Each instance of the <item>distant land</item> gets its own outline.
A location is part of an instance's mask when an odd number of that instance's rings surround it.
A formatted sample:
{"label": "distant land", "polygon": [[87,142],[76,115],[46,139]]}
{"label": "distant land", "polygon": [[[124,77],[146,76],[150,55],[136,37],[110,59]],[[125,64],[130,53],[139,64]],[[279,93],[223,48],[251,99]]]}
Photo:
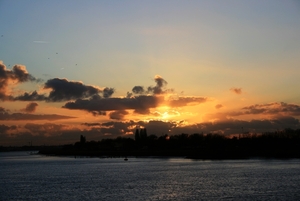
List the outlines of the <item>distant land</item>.
{"label": "distant land", "polygon": [[135,139],[120,137],[113,139],[104,139],[100,141],[86,141],[85,137],[81,135],[79,141],[72,144],[68,144],[60,146],[34,146],[12,147],[0,147],[0,151],[29,151],[34,150],[43,155],[67,156],[82,157],[182,157],[194,159],[237,159],[260,158],[278,158],[283,159],[296,158],[300,158],[300,129],[295,130],[291,129],[286,129],[282,131],[264,133],[262,134],[244,134],[237,137],[229,138],[219,134],[184,134],[170,136],[166,135],[158,137],[155,135],[147,135],[146,129],[137,129],[135,135]]}

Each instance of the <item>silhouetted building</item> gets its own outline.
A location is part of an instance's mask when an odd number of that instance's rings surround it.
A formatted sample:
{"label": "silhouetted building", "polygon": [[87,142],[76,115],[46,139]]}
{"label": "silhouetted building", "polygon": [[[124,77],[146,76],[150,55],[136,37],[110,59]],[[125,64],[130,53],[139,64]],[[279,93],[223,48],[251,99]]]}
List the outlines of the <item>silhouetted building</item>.
{"label": "silhouetted building", "polygon": [[136,129],[135,136],[135,140],[138,141],[140,140],[140,136],[139,129]]}
{"label": "silhouetted building", "polygon": [[83,144],[86,142],[86,136],[85,138],[82,134],[80,137],[80,143]]}

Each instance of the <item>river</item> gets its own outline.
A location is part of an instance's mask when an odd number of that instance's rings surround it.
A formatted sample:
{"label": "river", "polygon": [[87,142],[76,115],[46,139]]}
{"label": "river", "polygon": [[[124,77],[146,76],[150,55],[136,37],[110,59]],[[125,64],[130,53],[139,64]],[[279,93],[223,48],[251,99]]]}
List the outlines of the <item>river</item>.
{"label": "river", "polygon": [[121,158],[87,158],[59,157],[36,155],[31,155],[27,152],[8,152],[0,154],[0,200],[109,200],[113,201],[122,200],[204,200],[300,200],[300,159],[282,160],[260,159],[238,160],[195,160],[180,158],[128,158],[128,162]]}

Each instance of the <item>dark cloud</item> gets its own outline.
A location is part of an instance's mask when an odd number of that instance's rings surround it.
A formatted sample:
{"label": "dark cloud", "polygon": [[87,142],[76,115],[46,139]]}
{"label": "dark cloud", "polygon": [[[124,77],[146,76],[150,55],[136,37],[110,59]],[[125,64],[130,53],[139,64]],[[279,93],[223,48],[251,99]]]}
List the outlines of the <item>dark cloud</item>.
{"label": "dark cloud", "polygon": [[85,110],[90,112],[95,111],[106,111],[121,110],[132,109],[140,112],[141,113],[150,109],[148,108],[154,108],[158,106],[160,102],[163,102],[163,97],[155,96],[149,96],[141,95],[143,96],[139,96],[130,98],[109,98],[105,99],[100,97],[93,97],[90,99],[78,99],[75,101],[67,102],[63,107],[63,108]]}
{"label": "dark cloud", "polygon": [[[98,141],[104,138],[108,138],[110,134],[114,137],[123,136],[125,131],[130,131],[124,123],[122,128],[126,130],[118,129],[122,126],[116,126],[114,129],[113,126],[102,125],[102,129],[95,125],[99,123],[84,123],[89,127],[86,129],[81,129],[67,125],[63,124],[59,124],[47,123],[41,124],[29,123],[19,128],[18,132],[17,137],[13,137],[14,135],[8,133],[9,132],[8,127],[4,125],[7,133],[1,135],[0,131],[0,142],[4,142],[0,145],[28,145],[28,141],[32,141],[33,145],[44,145],[73,144],[79,141],[81,135],[84,135],[88,141]],[[115,125],[119,124],[117,122]]]}
{"label": "dark cloud", "polygon": [[151,121],[143,123],[139,122],[139,126],[140,125],[147,128],[148,135],[149,134],[154,134],[158,136],[160,136],[166,134],[173,134],[170,131],[175,128],[176,128],[177,124],[177,122],[173,121],[166,122],[162,121],[158,121],[152,120],[154,121]]}
{"label": "dark cloud", "polygon": [[141,114],[145,115],[150,114],[150,109],[148,108],[136,108],[135,110],[134,108],[134,113]]}
{"label": "dark cloud", "polygon": [[236,116],[254,114],[258,114],[277,115],[285,115],[300,116],[300,106],[295,104],[290,104],[282,102],[273,102],[275,103],[260,104],[252,105],[242,108],[242,111],[229,113],[230,116]]}
{"label": "dark cloud", "polygon": [[8,126],[3,125],[7,132],[5,133],[1,133],[1,124],[0,127],[0,139],[1,145],[8,146],[12,145],[17,146],[21,146],[28,145],[28,141],[34,145],[56,145],[73,144],[80,140],[80,136],[84,135],[88,141],[94,140],[97,141],[107,136],[101,135],[99,128],[80,129],[75,127],[71,127],[67,125],[61,124],[54,124],[50,123],[40,124],[35,124],[31,123],[17,128],[17,135],[13,129],[17,127],[10,127],[7,129]]}
{"label": "dark cloud", "polygon": [[299,120],[293,117],[289,116],[281,116],[283,117],[279,117],[270,119],[254,119],[250,121],[232,119],[228,119],[211,123],[212,122],[206,123],[197,124],[197,128],[204,132],[205,133],[213,132],[214,133],[218,133],[226,135],[244,133],[260,133],[279,130],[282,130],[286,128],[291,128],[296,129],[300,127]]}
{"label": "dark cloud", "polygon": [[6,66],[0,60],[0,99],[3,100],[11,100],[12,98],[11,96],[7,94],[7,88],[10,82],[12,82],[16,84],[26,82],[32,81],[39,82],[42,80],[38,79],[37,79],[27,72],[26,67],[22,65],[14,65],[12,69],[13,70],[6,69]]}
{"label": "dark cloud", "polygon": [[144,86],[135,86],[134,88],[133,86],[132,92],[135,94],[144,94],[145,92],[144,88],[142,87]]}
{"label": "dark cloud", "polygon": [[189,105],[195,105],[206,102],[207,100],[208,102],[208,98],[204,97],[178,97],[175,99],[171,99],[167,101],[167,105],[171,106],[172,107],[181,107]]}
{"label": "dark cloud", "polygon": [[104,98],[108,98],[111,97],[115,90],[112,88],[106,88],[108,87],[104,88],[103,92],[102,90],[103,96]]}
{"label": "dark cloud", "polygon": [[[152,94],[155,95],[165,94],[171,92],[173,92],[173,89],[166,89],[167,81],[162,78],[161,76],[157,75],[154,78],[154,82],[155,80],[156,84],[155,86],[151,86],[147,87],[147,91],[143,86],[134,86],[132,89],[133,94],[142,95]],[[127,92],[127,97],[131,97],[132,95],[132,93]]]}
{"label": "dark cloud", "polygon": [[82,98],[82,99],[96,97],[100,97],[101,93],[104,98],[108,98],[114,93],[114,89],[113,88],[109,88],[99,89],[101,88],[95,86],[85,85],[81,82],[69,81],[65,79],[54,78],[47,81],[44,85],[44,89],[50,89],[50,92],[48,96],[44,94],[39,94],[35,91],[31,93],[26,92],[22,95],[16,97],[12,99],[14,100],[27,101],[41,101],[56,102],[74,100]]}
{"label": "dark cloud", "polygon": [[100,126],[102,124],[100,123],[89,123],[85,122],[87,123],[82,123],[82,125],[89,126],[89,127],[94,126]]}
{"label": "dark cloud", "polygon": [[6,69],[6,67],[1,61],[0,64],[0,76],[1,80],[0,83],[0,87],[3,87],[6,83],[8,80],[12,80],[16,82],[22,82],[33,81],[37,81],[37,79],[28,73],[25,66],[21,65],[14,65],[12,69],[13,70]]}
{"label": "dark cloud", "polygon": [[38,80],[35,78],[27,72],[26,67],[22,65],[15,65],[15,67],[14,65],[12,69],[11,73],[12,71],[10,78],[19,82],[36,81]]}
{"label": "dark cloud", "polygon": [[131,98],[133,95],[133,93],[127,92],[126,97],[127,98]]}
{"label": "dark cloud", "polygon": [[300,127],[299,120],[292,117],[284,117],[280,118],[261,120],[254,120],[248,121],[229,119],[212,123],[213,122],[208,122],[191,125],[187,125],[183,124],[181,125],[177,122],[164,122],[160,121],[145,123],[144,127],[145,126],[149,132],[158,135],[166,134],[173,135],[184,133],[190,134],[197,133],[216,133],[226,135],[238,134],[247,133],[260,133],[281,130],[288,128],[298,129]]}
{"label": "dark cloud", "polygon": [[227,135],[243,133],[260,133],[272,131],[282,130],[288,128],[296,129],[300,128],[300,124],[299,120],[293,117],[289,116],[283,116],[278,118],[259,120],[253,120],[249,121],[241,120],[228,119],[220,121],[214,122],[208,122],[190,125],[187,125],[183,122],[167,121],[169,122],[159,121],[151,121],[147,122],[141,121],[133,122],[135,121],[121,122],[112,122],[102,123],[101,128],[101,132],[111,133],[111,135],[120,135],[126,132],[134,132],[136,127],[146,127],[149,134],[154,134],[158,136],[165,135],[163,134],[175,135],[183,133],[191,134],[196,133],[217,133]]}
{"label": "dark cloud", "polygon": [[0,135],[5,133],[10,130],[15,130],[17,127],[15,125],[11,126],[7,126],[2,124],[1,126],[0,124]]}
{"label": "dark cloud", "polygon": [[[167,100],[161,95],[173,91],[166,88],[167,82],[160,76],[156,75],[154,79],[157,85],[153,87],[148,87],[147,91],[141,86],[136,86],[132,88],[133,93],[139,96],[132,96],[132,93],[128,93],[126,98],[117,98],[111,97],[114,92],[114,88],[107,88],[101,89],[95,86],[85,85],[81,82],[69,81],[65,79],[54,78],[47,81],[44,86],[44,89],[50,89],[50,92],[48,96],[44,94],[39,94],[35,91],[31,93],[25,93],[22,95],[15,97],[14,100],[27,101],[40,101],[44,100],[49,102],[68,101],[62,108],[72,109],[85,110],[96,116],[99,115],[106,115],[106,111],[114,111],[108,116],[113,119],[121,119],[128,114],[125,110],[129,109],[134,111],[134,113],[143,114],[149,114],[151,108],[155,108],[161,105],[167,105],[173,107],[179,107],[198,104],[207,101],[207,98],[199,97],[178,97]],[[153,95],[146,95],[150,93]]]}
{"label": "dark cloud", "polygon": [[106,114],[106,112],[104,111],[88,111],[94,115],[92,116],[99,116],[100,115],[105,116]]}
{"label": "dark cloud", "polygon": [[101,134],[105,136],[109,135],[110,136],[115,137],[124,135],[132,130],[129,126],[135,123],[131,121],[132,122],[110,122],[102,123],[101,126]]}
{"label": "dark cloud", "polygon": [[35,91],[31,93],[28,93],[26,92],[22,95],[18,96],[14,98],[14,100],[27,101],[42,101],[47,100],[47,97],[45,95],[41,94],[39,94]]}
{"label": "dark cloud", "polygon": [[34,102],[30,102],[32,103],[27,104],[25,108],[20,110],[28,113],[30,113],[35,112],[36,108],[38,105],[38,104]]}
{"label": "dark cloud", "polygon": [[4,109],[6,108],[0,107],[0,113],[9,112],[9,110]]}
{"label": "dark cloud", "polygon": [[200,123],[196,124],[188,125],[185,122],[171,121],[166,122],[162,121],[151,121],[147,122],[143,121],[113,121],[102,123],[83,123],[82,125],[87,126],[87,129],[80,129],[61,124],[46,123],[44,124],[37,124],[29,123],[24,126],[25,131],[18,133],[18,138],[13,138],[9,133],[16,129],[16,126],[12,126],[0,125],[0,139],[6,143],[15,143],[15,145],[19,139],[19,143],[24,143],[29,139],[33,140],[35,144],[58,144],[73,143],[79,140],[80,135],[86,136],[88,141],[93,140],[98,140],[106,138],[113,138],[121,136],[133,137],[136,128],[147,128],[148,135],[154,134],[157,136],[161,136],[166,134],[171,135],[176,135],[184,133],[188,134],[201,133],[207,134],[208,133],[216,133],[226,135],[238,134],[257,133],[270,132],[280,130],[287,128],[298,129],[300,128],[300,123],[298,119],[290,116],[283,116],[271,119],[255,120],[248,121],[232,119],[225,119],[221,121]]}
{"label": "dark cloud", "polygon": [[49,123],[41,124],[28,123],[26,124],[25,124],[24,128],[28,130],[34,135],[38,134],[39,135],[43,135],[49,133],[60,133],[67,127],[66,125],[58,124]]}
{"label": "dark cloud", "polygon": [[103,137],[107,136],[108,135],[111,137],[123,136],[129,133],[134,134],[136,128],[141,128],[146,127],[148,132],[148,135],[154,134],[158,136],[166,134],[170,134],[169,130],[175,127],[176,127],[177,123],[175,122],[152,121],[147,122],[141,121],[110,121],[112,122],[98,123],[85,123],[86,126],[95,126],[98,128],[100,128],[100,132]]}
{"label": "dark cloud", "polygon": [[156,83],[156,86],[152,87],[150,87],[152,86],[148,87],[148,91],[149,93],[158,94],[162,94],[166,92],[163,90],[167,84],[167,80],[166,82],[161,76],[157,75],[156,75],[154,79]]}
{"label": "dark cloud", "polygon": [[[194,105],[206,102],[209,98],[201,97],[178,97],[175,99],[165,100],[163,96],[151,96],[142,95],[134,97],[128,98],[109,98],[105,99],[100,97],[94,97],[90,99],[79,99],[75,101],[71,101],[66,103],[62,108],[72,109],[85,110],[90,112],[111,111],[122,111],[130,109],[134,110],[135,113],[142,114],[149,114],[151,108],[155,108],[162,105],[167,105],[171,107],[181,107],[189,105]],[[123,111],[121,114],[126,115]],[[116,113],[112,113],[115,115]]]}
{"label": "dark cloud", "polygon": [[101,92],[102,92],[102,90],[98,88],[93,86],[85,85],[83,83],[79,82],[69,81],[66,79],[53,78],[55,79],[51,79],[46,82],[44,88],[47,89],[51,89],[51,91],[49,95],[47,100],[55,102],[60,101],[66,101],[74,99],[83,98],[88,98]]}
{"label": "dark cloud", "polygon": [[119,120],[123,119],[125,115],[130,114],[125,110],[117,110],[119,111],[114,111],[110,113],[109,114],[110,119],[114,119]]}
{"label": "dark cloud", "polygon": [[242,89],[240,88],[232,88],[230,89],[233,93],[237,94],[241,94],[242,93]]}
{"label": "dark cloud", "polygon": [[272,119],[272,121],[274,124],[281,125],[281,127],[286,128],[293,128],[298,127],[299,129],[299,119],[297,119],[291,116],[280,116],[274,119]]}

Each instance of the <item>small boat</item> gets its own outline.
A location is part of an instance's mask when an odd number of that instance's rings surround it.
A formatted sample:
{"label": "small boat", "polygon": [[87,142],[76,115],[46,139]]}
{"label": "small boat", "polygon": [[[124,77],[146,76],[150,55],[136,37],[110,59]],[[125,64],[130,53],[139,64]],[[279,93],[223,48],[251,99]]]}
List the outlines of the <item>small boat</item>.
{"label": "small boat", "polygon": [[125,156],[124,161],[128,161],[128,158],[126,157]]}

